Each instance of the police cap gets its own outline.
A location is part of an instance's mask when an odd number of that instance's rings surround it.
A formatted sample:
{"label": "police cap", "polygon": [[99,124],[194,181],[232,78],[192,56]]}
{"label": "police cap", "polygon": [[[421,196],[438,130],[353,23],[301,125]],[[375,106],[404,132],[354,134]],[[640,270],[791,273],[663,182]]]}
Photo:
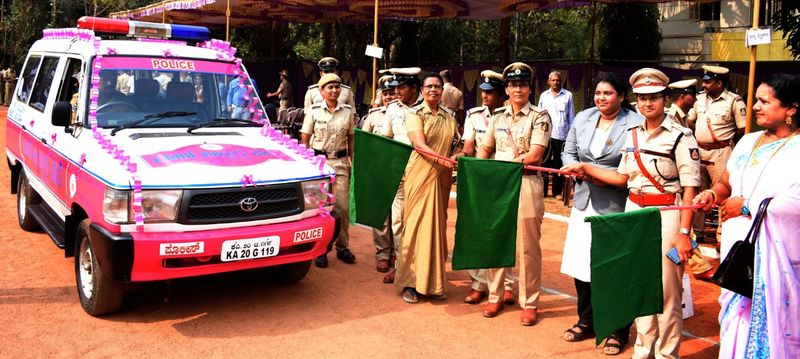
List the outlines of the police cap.
{"label": "police cap", "polygon": [[526,81],[531,81],[533,76],[534,72],[533,68],[526,64],[521,62],[514,62],[506,67],[503,71],[503,77],[506,82],[519,80]]}
{"label": "police cap", "polygon": [[326,84],[333,83],[341,83],[341,78],[337,75],[332,73],[328,73],[328,74],[323,75],[318,82],[318,86],[321,90]]}
{"label": "police cap", "polygon": [[669,84],[668,86],[673,94],[687,93],[692,94],[696,94],[696,89],[697,79],[690,79],[688,80],[677,81]]}
{"label": "police cap", "polygon": [[631,75],[629,81],[632,87],[632,91],[637,94],[648,94],[661,92],[666,89],[669,79],[664,73],[659,70],[652,68],[642,68]]}
{"label": "police cap", "polygon": [[479,87],[482,91],[502,90],[505,85],[503,75],[494,71],[490,70],[483,70],[480,74],[482,81]]}
{"label": "police cap", "polygon": [[717,78],[723,78],[728,77],[729,69],[724,67],[719,66],[703,65],[704,74],[702,80],[704,81],[711,80]]}
{"label": "police cap", "polygon": [[318,66],[320,70],[325,71],[329,71],[334,70],[338,68],[339,62],[338,60],[332,57],[325,57],[321,59],[320,59],[318,63]]}

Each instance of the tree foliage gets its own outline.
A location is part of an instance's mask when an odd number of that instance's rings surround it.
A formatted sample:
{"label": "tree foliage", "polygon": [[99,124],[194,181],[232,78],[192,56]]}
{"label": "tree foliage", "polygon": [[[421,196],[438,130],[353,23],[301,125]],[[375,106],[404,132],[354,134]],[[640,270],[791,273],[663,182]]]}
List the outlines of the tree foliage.
{"label": "tree foliage", "polygon": [[774,28],[783,32],[783,38],[785,39],[790,52],[795,59],[800,59],[800,0],[785,0],[780,3],[780,7],[775,16],[775,24],[773,24]]}
{"label": "tree foliage", "polygon": [[610,62],[631,61],[656,61],[660,59],[660,44],[662,37],[658,22],[660,14],[656,4],[625,4],[611,4],[598,6],[599,22],[597,37],[599,41],[599,54],[601,60]]}

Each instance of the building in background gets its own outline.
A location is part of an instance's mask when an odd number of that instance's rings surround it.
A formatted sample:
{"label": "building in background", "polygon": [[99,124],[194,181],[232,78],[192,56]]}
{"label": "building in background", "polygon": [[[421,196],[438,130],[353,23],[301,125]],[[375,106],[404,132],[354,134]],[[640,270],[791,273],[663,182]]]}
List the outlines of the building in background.
{"label": "building in background", "polygon": [[[745,31],[752,27],[754,0],[720,0],[701,2],[677,1],[658,4],[661,15],[660,25],[663,38],[661,44],[661,58],[663,65],[684,69],[692,69],[699,68],[703,62],[730,62],[749,61],[750,51],[745,45]],[[772,44],[758,46],[757,61],[791,61],[792,58],[780,31],[772,30]],[[771,26],[781,0],[761,0],[759,22],[759,26]]]}

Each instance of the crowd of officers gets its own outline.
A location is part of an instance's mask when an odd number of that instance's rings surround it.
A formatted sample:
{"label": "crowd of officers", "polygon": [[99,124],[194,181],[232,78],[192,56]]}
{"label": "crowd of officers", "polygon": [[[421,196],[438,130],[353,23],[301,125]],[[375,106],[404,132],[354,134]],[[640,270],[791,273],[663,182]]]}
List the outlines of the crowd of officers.
{"label": "crowd of officers", "polygon": [[[639,105],[651,112],[653,102],[663,106],[663,132],[648,130],[644,117],[631,111],[636,120],[626,130],[625,153],[617,173],[607,181],[620,181],[623,188],[627,185],[631,201],[641,207],[656,205],[669,195],[672,204],[680,203],[680,192],[696,193],[697,189],[707,189],[723,172],[733,144],[742,135],[745,124],[745,105],[741,97],[729,91],[728,69],[716,66],[703,66],[702,93],[696,93],[697,80],[691,79],[670,83],[661,71],[646,68],[636,72],[629,80]],[[548,75],[548,89],[543,92],[537,106],[530,103],[534,69],[522,62],[509,64],[501,73],[488,69],[480,73],[481,106],[463,111],[463,93],[452,85],[450,72],[445,70],[438,76],[444,80],[439,106],[463,120],[463,134],[454,139],[451,159],[469,156],[560,168],[565,140],[575,132],[575,116],[572,94],[562,86],[563,74],[556,70]],[[334,242],[337,259],[352,265],[357,257],[348,249],[350,165],[354,151],[353,144],[354,127],[359,126],[352,92],[337,75],[338,60],[327,57],[319,61],[320,81],[309,87],[304,100],[305,116],[301,132],[301,142],[325,157],[336,173],[336,196],[335,211],[343,220],[343,229]],[[532,326],[539,320],[537,311],[541,289],[541,228],[544,211],[544,198],[548,189],[545,173],[526,169],[523,174],[518,211],[517,245],[519,273],[516,282],[510,267],[468,271],[473,283],[463,301],[473,304],[489,299],[481,314],[489,318],[497,316],[506,306],[518,302],[522,308],[521,325]],[[407,116],[423,103],[419,67],[382,69],[374,106],[360,125],[363,130],[391,138],[402,143],[411,144],[406,128]],[[376,269],[385,274],[383,283],[395,282],[395,266],[404,230],[404,188],[402,180],[383,228],[373,228]],[[712,268],[698,252],[691,253],[681,241],[681,259],[687,261],[696,275],[707,275]],[[693,231],[682,218],[669,226],[676,230],[669,247],[690,236]],[[651,355],[661,319],[648,328],[651,348],[637,354]],[[698,214],[694,220],[694,233],[704,233],[703,217]],[[561,177],[553,176],[553,195],[561,194]],[[607,354],[617,354],[627,338],[613,343]],[[329,261],[326,254],[315,260],[316,267],[326,267]],[[645,147],[663,147],[668,156],[661,156]],[[566,340],[582,338],[581,333],[568,330]],[[660,338],[656,341],[676,343],[680,338]],[[639,157],[639,152],[654,165],[644,165]],[[600,118],[591,130],[601,129],[604,119]],[[594,180],[586,171],[577,179]],[[608,94],[595,93],[595,101],[602,97]],[[639,141],[629,137],[639,131]],[[625,101],[626,90],[618,94]],[[664,174],[663,168],[674,169]]]}

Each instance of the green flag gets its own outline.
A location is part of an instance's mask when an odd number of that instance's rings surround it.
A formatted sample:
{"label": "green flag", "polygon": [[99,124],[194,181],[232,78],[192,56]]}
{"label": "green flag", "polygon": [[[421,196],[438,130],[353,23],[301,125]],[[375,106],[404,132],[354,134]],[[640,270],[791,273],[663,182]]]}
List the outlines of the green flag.
{"label": "green flag", "polygon": [[413,147],[403,143],[355,128],[354,148],[355,146],[350,185],[350,203],[349,208],[352,221],[376,228],[382,228],[390,210],[391,204],[395,196]]}
{"label": "green flag", "polygon": [[455,244],[453,252],[452,265],[453,270],[465,269],[511,267],[515,266],[517,217],[521,180],[523,167],[519,163],[491,160],[482,160],[460,156],[458,165],[457,196],[457,218],[455,230]]}
{"label": "green flag", "polygon": [[657,208],[651,207],[635,211],[586,217],[586,221],[591,223],[592,233],[591,258],[591,299],[594,315],[594,328],[596,335],[596,345],[600,344],[604,338],[632,322],[637,317],[659,313],[663,311],[661,241],[661,215]]}

